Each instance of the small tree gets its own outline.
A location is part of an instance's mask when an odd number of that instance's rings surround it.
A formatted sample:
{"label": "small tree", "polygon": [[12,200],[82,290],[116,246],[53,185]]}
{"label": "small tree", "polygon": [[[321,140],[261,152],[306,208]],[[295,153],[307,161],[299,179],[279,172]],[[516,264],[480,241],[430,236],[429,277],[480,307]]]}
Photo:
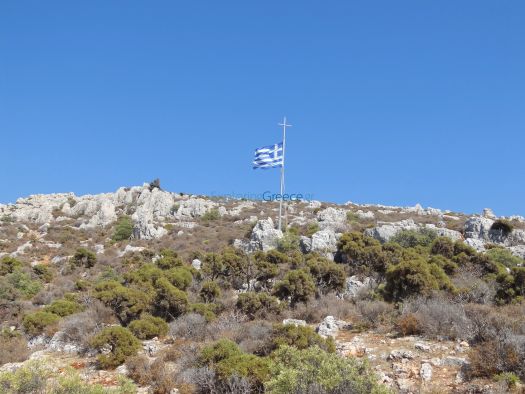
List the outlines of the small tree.
{"label": "small tree", "polygon": [[286,273],[283,279],[275,284],[273,292],[276,296],[283,300],[285,299],[289,299],[293,307],[298,302],[307,302],[310,297],[315,293],[315,284],[310,273],[302,269],[298,270],[292,270]]}

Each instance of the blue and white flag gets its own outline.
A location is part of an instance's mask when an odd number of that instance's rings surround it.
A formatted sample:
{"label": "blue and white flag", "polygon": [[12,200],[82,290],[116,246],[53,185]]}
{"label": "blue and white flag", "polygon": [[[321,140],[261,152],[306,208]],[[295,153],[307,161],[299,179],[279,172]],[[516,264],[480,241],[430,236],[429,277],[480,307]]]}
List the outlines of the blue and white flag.
{"label": "blue and white flag", "polygon": [[253,169],[259,168],[266,169],[276,167],[281,167],[283,164],[283,142],[272,145],[263,147],[256,149],[253,164]]}

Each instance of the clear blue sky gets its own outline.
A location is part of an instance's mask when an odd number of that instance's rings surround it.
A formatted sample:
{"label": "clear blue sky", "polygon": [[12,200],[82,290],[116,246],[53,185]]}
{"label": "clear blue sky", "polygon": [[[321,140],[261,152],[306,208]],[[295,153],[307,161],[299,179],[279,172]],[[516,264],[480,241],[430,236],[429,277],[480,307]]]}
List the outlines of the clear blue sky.
{"label": "clear blue sky", "polygon": [[525,1],[409,1],[113,1],[97,1],[1,1],[0,14],[0,202],[7,203],[27,194],[72,191],[78,194],[112,191],[123,185],[134,185],[158,177],[167,190],[206,194],[255,193],[278,190],[278,171],[251,170],[253,148],[281,140],[277,124],[284,114],[294,126],[289,133],[287,190],[313,194],[316,199],[340,202],[350,201],[404,205],[415,204],[471,212],[490,206],[499,214],[525,214],[525,22]]}

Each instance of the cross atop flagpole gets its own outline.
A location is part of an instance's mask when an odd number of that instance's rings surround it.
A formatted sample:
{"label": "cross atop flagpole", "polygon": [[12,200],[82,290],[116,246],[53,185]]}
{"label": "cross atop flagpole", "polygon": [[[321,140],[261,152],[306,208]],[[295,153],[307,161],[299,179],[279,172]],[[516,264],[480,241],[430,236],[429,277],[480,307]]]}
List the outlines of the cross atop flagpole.
{"label": "cross atop flagpole", "polygon": [[282,164],[281,168],[280,191],[280,195],[281,195],[279,207],[279,214],[278,229],[282,231],[282,212],[283,196],[285,185],[284,179],[285,165],[285,159],[286,137],[286,128],[293,126],[286,123],[286,116],[285,116],[282,123],[277,124],[283,127],[283,143]]}

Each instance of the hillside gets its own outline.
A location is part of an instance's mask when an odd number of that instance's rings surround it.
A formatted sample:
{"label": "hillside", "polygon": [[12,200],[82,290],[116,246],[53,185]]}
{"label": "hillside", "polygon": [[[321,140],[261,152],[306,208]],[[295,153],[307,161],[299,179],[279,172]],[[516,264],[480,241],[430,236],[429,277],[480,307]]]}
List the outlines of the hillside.
{"label": "hillside", "polygon": [[275,229],[278,202],[227,199],[168,192],[151,183],[103,194],[78,196],[71,193],[30,196],[0,207],[0,385],[7,393],[36,392],[75,392],[244,393],[493,392],[520,392],[525,373],[525,217],[497,217],[489,208],[476,216],[430,208],[295,201],[286,204],[286,232]]}

